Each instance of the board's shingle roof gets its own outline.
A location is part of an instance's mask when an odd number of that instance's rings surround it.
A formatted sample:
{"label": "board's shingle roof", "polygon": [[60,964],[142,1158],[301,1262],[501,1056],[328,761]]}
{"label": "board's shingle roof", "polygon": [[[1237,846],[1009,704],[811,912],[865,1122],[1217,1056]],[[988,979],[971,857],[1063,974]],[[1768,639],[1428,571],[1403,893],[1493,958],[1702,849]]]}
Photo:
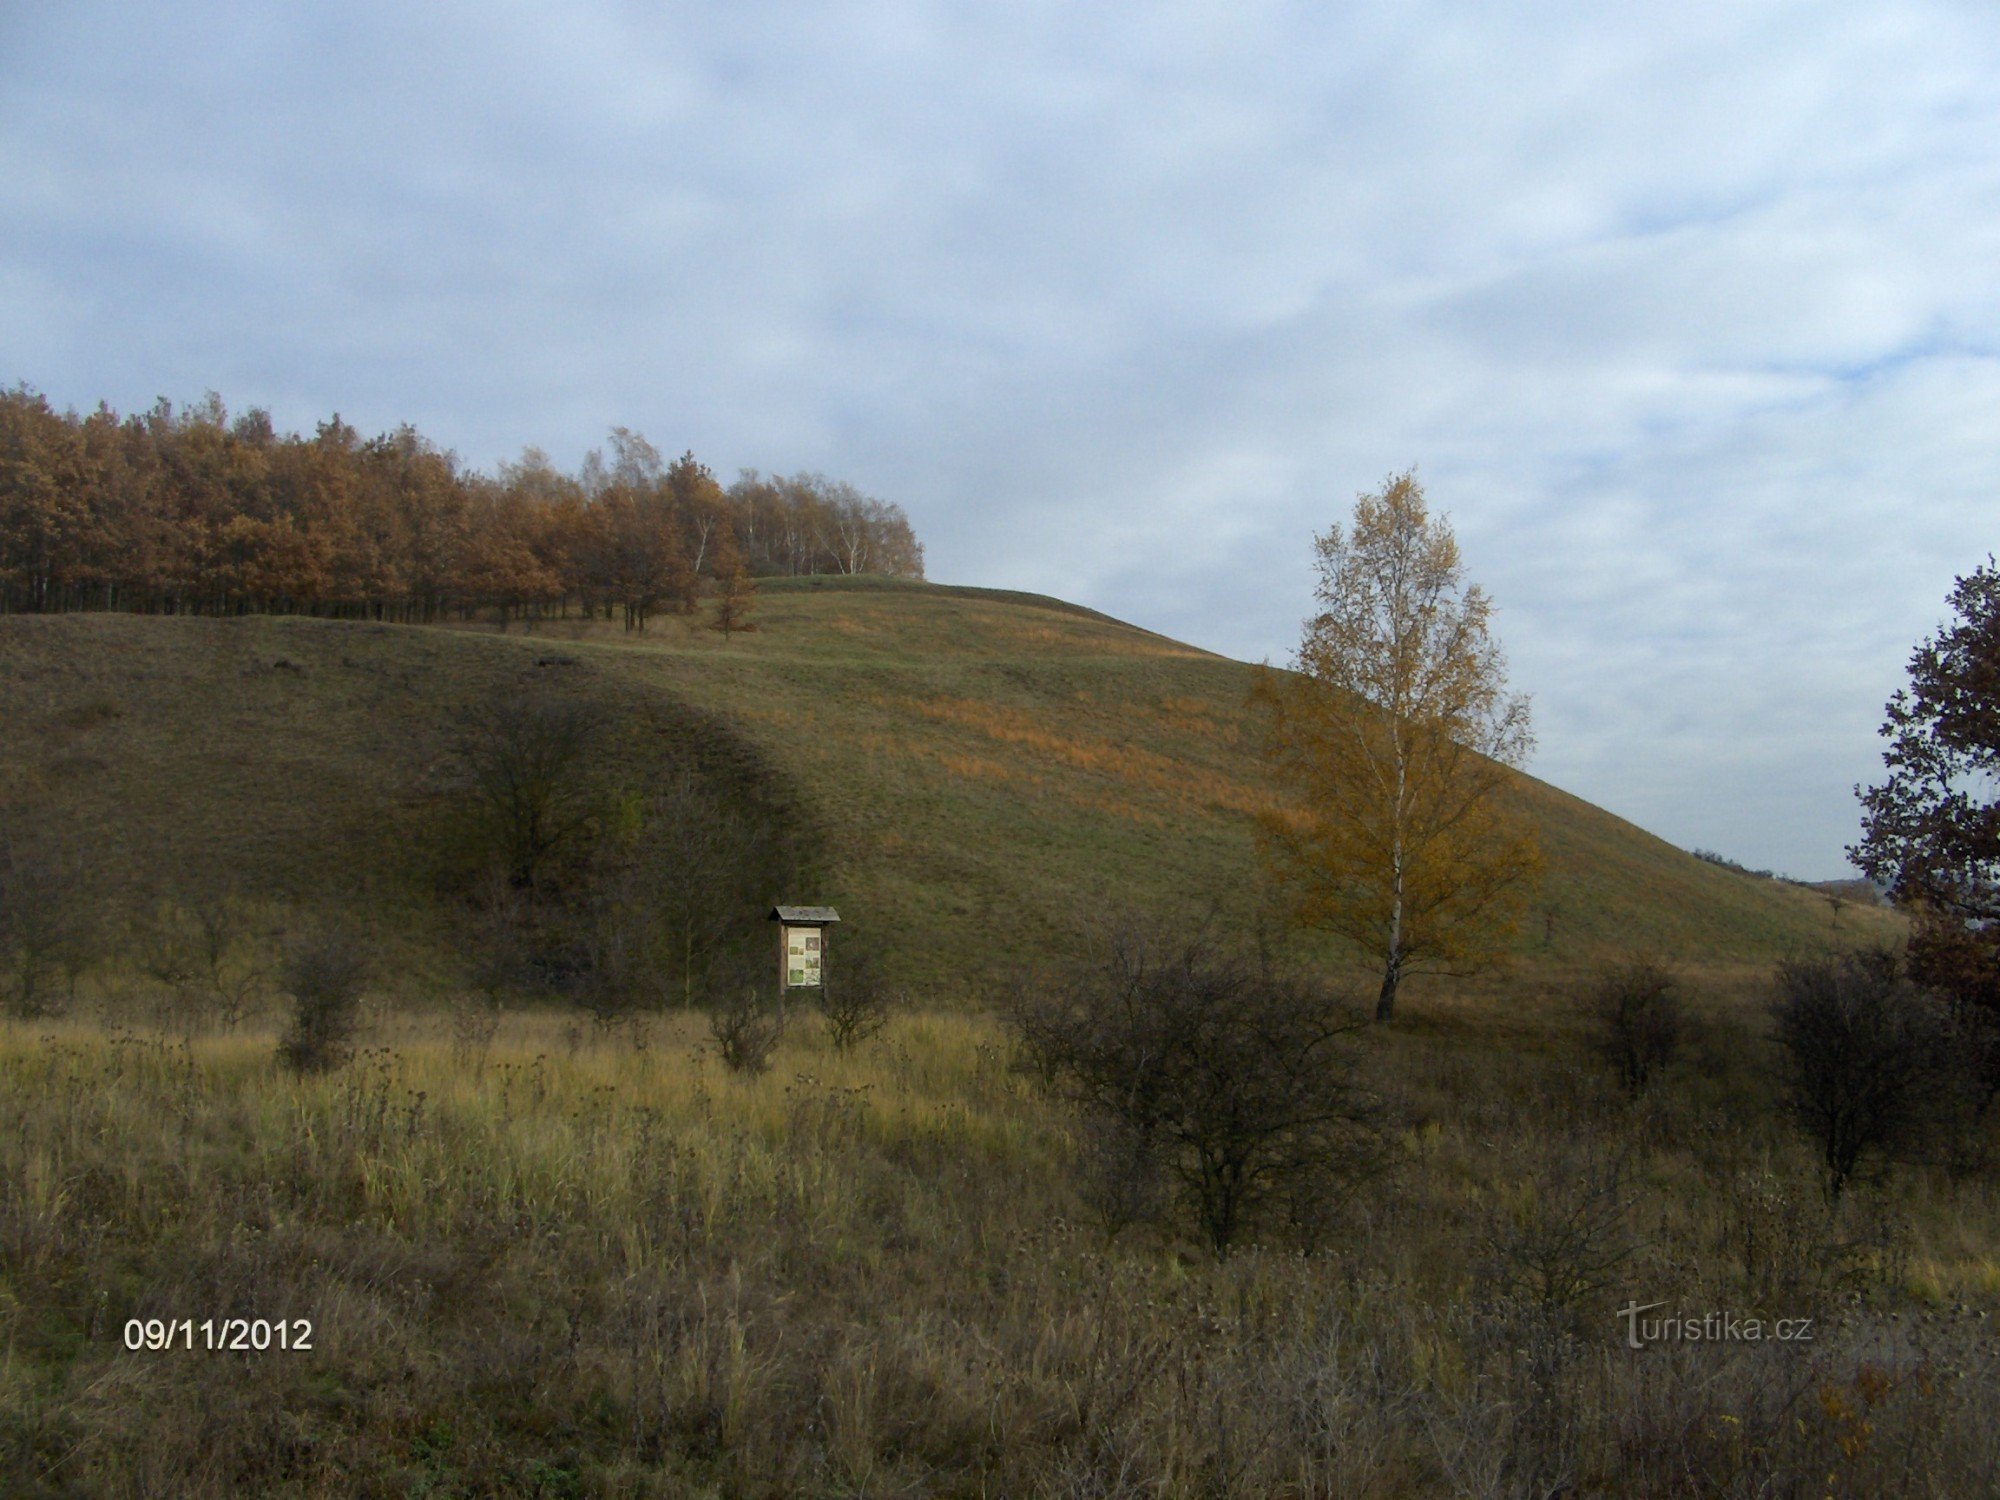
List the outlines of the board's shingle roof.
{"label": "board's shingle roof", "polygon": [[779,905],[772,909],[769,919],[794,924],[832,924],[840,921],[837,909],[825,906],[793,906]]}

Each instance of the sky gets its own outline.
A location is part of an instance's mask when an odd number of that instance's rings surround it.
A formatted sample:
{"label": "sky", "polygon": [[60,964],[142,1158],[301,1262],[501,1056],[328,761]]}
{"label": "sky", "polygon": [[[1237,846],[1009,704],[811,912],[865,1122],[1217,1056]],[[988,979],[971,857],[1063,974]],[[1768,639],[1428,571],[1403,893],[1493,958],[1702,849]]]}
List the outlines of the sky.
{"label": "sky", "polygon": [[621,424],[716,470],[823,471],[908,511],[935,580],[1053,593],[1232,657],[1286,661],[1312,608],[1312,539],[1392,474],[1415,466],[1434,510],[1448,514],[1536,720],[1533,773],[1677,843],[1809,879],[1845,874],[1858,784],[1880,778],[1881,714],[1918,640],[1944,624],[1949,587],[2000,544],[2000,14],[1979,3],[1289,3],[738,3],[112,4],[0,5],[0,375],[82,410],[221,395],[306,432],[334,410],[367,433],[407,421],[478,468],[538,446],[569,467]]}

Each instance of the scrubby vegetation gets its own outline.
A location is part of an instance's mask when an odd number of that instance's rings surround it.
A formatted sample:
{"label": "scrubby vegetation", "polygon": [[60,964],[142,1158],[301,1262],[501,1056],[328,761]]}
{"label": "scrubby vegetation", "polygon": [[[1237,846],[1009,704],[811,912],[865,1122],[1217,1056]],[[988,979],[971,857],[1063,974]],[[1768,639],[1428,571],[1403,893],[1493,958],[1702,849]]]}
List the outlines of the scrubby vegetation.
{"label": "scrubby vegetation", "polygon": [[[1351,1199],[1313,1254],[1260,1230],[1220,1260],[1178,1219],[1104,1232],[1075,1170],[1088,1135],[1016,1066],[1004,1031],[972,1015],[908,1014],[844,1053],[799,1016],[761,1076],[720,1067],[699,1018],[675,1013],[611,1034],[556,1012],[507,1013],[482,1040],[450,1013],[378,1012],[348,1069],[294,1078],[272,1062],[273,1016],[191,1042],[123,1026],[115,989],[61,1021],[0,1027],[0,1466],[18,1495],[909,1495],[1971,1495],[2000,1486],[1995,1183],[1913,1168],[1825,1200],[1813,1154],[1761,1100],[1771,1060],[1753,990],[1711,974],[1690,989],[1713,1029],[1698,1063],[1632,1102],[1592,1061],[1571,1000],[1539,986],[1423,996],[1424,1022],[1354,1036],[1368,1080],[1402,1099],[1404,1170]],[[309,1320],[310,1351],[127,1350],[126,1327],[228,1318]],[[1628,1338],[1627,1305],[1658,1304],[1647,1316],[1766,1318],[1764,1339]],[[1776,1319],[1812,1319],[1809,1342],[1773,1338]]]}
{"label": "scrubby vegetation", "polygon": [[[766,588],[757,633],[656,632],[636,645],[601,620],[549,626],[561,641],[310,620],[0,619],[0,680],[21,725],[0,752],[0,1475],[22,1495],[1839,1495],[1992,1493],[2000,1485],[1996,1116],[1969,1087],[1953,1131],[1902,1134],[1829,1194],[1826,1158],[1791,1101],[1771,957],[1801,943],[1894,933],[1886,912],[1832,922],[1816,897],[1712,870],[1530,781],[1513,789],[1544,824],[1551,877],[1532,967],[1472,982],[1420,979],[1397,1027],[1351,1027],[1323,947],[1244,955],[1255,925],[1219,912],[1221,941],[1091,964],[1075,911],[1109,891],[1157,913],[1197,886],[1252,885],[1246,810],[1269,792],[1235,732],[1243,670],[1066,607],[905,584]],[[823,1006],[771,1003],[767,901],[841,905]],[[203,1348],[226,1318],[309,1322],[311,1349]],[[1651,979],[1615,963],[1638,941],[1673,957],[1674,1046],[1658,1046]],[[1812,1339],[1688,1334],[1709,1316],[1811,1327]],[[1643,1087],[1607,1042],[1622,1025],[1644,1052]],[[1021,967],[1011,1028],[984,1003],[1009,976]]]}
{"label": "scrubby vegetation", "polygon": [[277,1050],[284,1065],[295,1073],[317,1073],[339,1068],[349,1060],[363,992],[370,979],[371,960],[365,936],[350,926],[326,921],[292,940],[279,969],[281,984],[291,1003],[290,1018]]}
{"label": "scrubby vegetation", "polygon": [[1392,1117],[1380,1093],[1361,1081],[1352,1036],[1363,1020],[1314,980],[1218,947],[1207,933],[1171,938],[1128,928],[1111,935],[1099,963],[1065,982],[1026,981],[1006,1010],[1025,1067],[1080,1111],[1088,1143],[1083,1169],[1111,1223],[1138,1220],[1137,1204],[1173,1198],[1208,1246],[1222,1255],[1251,1230],[1315,1248],[1351,1197],[1390,1166]]}
{"label": "scrubby vegetation", "polygon": [[1600,973],[1589,989],[1586,1003],[1596,1028],[1595,1045],[1630,1095],[1637,1096],[1663,1070],[1673,1062],[1684,1041],[1686,1026],[1682,1003],[1672,973],[1656,959],[1639,957],[1609,966]]}

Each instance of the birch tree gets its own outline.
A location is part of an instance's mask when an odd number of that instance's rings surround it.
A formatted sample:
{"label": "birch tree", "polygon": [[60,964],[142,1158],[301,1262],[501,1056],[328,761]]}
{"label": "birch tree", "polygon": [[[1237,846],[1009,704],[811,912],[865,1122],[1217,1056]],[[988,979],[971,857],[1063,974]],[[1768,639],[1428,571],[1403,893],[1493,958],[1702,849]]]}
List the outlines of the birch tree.
{"label": "birch tree", "polygon": [[1351,939],[1380,967],[1376,1020],[1391,1019],[1401,979],[1422,966],[1462,972],[1489,956],[1513,929],[1539,861],[1531,828],[1509,803],[1510,768],[1522,764],[1532,744],[1527,700],[1506,690],[1504,655],[1490,634],[1491,601],[1466,581],[1458,547],[1446,517],[1431,517],[1413,471],[1391,477],[1379,492],[1359,496],[1351,525],[1316,536],[1318,613],[1307,621],[1291,674],[1266,673],[1254,693],[1268,714],[1267,754],[1291,799],[1260,817],[1261,848],[1297,920]]}

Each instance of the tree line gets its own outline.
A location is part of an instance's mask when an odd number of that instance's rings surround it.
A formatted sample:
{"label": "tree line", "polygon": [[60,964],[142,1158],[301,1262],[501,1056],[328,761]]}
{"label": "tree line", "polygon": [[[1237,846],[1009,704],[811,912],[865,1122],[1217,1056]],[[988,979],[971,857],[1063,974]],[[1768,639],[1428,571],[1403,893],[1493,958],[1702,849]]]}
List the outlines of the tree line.
{"label": "tree line", "polygon": [[466,469],[407,424],[368,440],[334,414],[309,436],[277,431],[268,412],[254,407],[232,418],[217,394],[178,409],[164,398],[143,414],[58,412],[32,387],[0,390],[0,612],[293,613],[424,622],[494,611],[502,622],[600,611],[637,631],[658,611],[691,612],[707,585],[723,592],[751,577],[863,573],[921,579],[924,553],[900,507],[814,473],[772,477],[748,470],[726,487],[689,452],[669,463],[647,439],[621,426],[571,474],[533,447],[491,473]]}

